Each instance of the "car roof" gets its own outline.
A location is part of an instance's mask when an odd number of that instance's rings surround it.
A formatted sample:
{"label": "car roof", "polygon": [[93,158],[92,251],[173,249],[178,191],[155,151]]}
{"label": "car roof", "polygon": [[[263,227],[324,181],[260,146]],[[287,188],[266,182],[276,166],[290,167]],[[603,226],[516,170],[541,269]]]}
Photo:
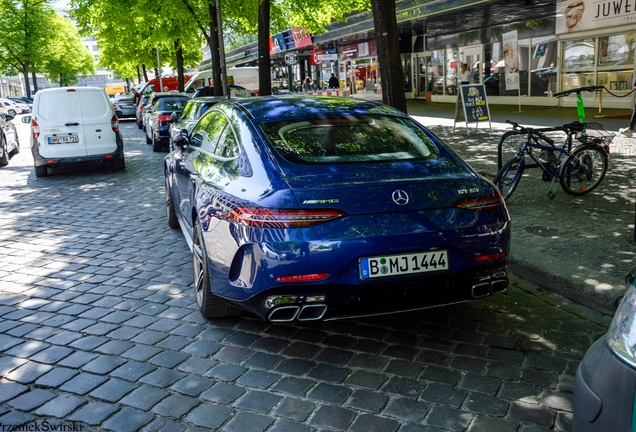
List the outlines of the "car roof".
{"label": "car roof", "polygon": [[214,102],[216,103],[228,100],[228,98],[224,96],[200,96],[202,97],[197,97],[191,98],[191,101],[196,102],[203,103],[210,102]]}
{"label": "car roof", "polygon": [[338,116],[372,114],[397,116],[406,117],[406,114],[398,110],[378,102],[350,98],[322,96],[313,97],[301,96],[262,96],[242,99],[234,98],[222,103],[223,105],[228,104],[239,106],[255,120],[273,120],[281,118],[297,118],[319,116]]}

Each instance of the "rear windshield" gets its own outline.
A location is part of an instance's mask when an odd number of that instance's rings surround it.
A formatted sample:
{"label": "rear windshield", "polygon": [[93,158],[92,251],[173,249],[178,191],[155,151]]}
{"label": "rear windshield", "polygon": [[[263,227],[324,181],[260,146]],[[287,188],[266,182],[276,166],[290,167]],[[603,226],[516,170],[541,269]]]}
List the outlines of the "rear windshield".
{"label": "rear windshield", "polygon": [[427,161],[440,159],[440,150],[430,136],[426,134],[410,120],[405,118],[372,116],[360,117],[347,116],[349,117],[328,118],[322,117],[276,121],[261,124],[261,128],[278,154],[288,162],[304,165],[354,163],[369,163],[407,161]]}
{"label": "rear windshield", "polygon": [[182,111],[186,104],[190,99],[186,97],[184,98],[162,98],[157,101],[159,111]]}

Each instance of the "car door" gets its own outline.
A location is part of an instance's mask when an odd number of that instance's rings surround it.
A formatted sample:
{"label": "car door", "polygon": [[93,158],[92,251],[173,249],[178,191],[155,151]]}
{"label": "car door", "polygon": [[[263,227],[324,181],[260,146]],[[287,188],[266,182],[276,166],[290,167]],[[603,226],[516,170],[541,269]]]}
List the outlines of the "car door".
{"label": "car door", "polygon": [[79,92],[82,112],[81,126],[83,129],[87,155],[100,155],[115,152],[117,149],[117,135],[113,128],[111,123],[114,115],[114,111],[111,103],[104,90],[100,89],[86,88]]}
{"label": "car door", "polygon": [[194,128],[190,136],[190,145],[181,148],[175,152],[175,180],[178,194],[177,201],[179,210],[186,219],[191,214],[193,190],[202,175],[206,181],[210,181],[207,174],[207,161],[214,152],[219,138],[227,124],[227,119],[221,112],[213,111],[204,115]]}

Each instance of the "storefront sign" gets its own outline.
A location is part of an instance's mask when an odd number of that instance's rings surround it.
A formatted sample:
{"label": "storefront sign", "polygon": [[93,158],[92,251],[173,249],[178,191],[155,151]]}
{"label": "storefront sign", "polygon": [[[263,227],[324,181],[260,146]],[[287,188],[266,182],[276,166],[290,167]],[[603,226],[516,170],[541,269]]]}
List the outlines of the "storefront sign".
{"label": "storefront sign", "polygon": [[270,45],[270,54],[274,54],[279,53],[287,49],[286,48],[286,47],[284,38],[282,33],[280,33],[270,37],[271,44]]}
{"label": "storefront sign", "polygon": [[609,28],[615,26],[626,24],[633,24],[636,20],[636,6],[632,0],[619,0],[597,1],[593,2],[590,0],[564,0],[557,2],[556,21],[556,34],[562,34],[602,28]]}
{"label": "storefront sign", "polygon": [[294,65],[298,63],[298,61],[297,54],[294,52],[290,52],[285,54],[285,63],[288,65]]}
{"label": "storefront sign", "polygon": [[466,123],[467,128],[469,123],[490,122],[489,111],[486,96],[485,84],[470,84],[459,86],[460,90],[457,97],[455,116],[455,122],[464,120]]}
{"label": "storefront sign", "polygon": [[338,57],[337,54],[316,54],[316,60],[321,62],[328,61],[336,61]]}
{"label": "storefront sign", "polygon": [[297,27],[291,30],[293,40],[296,48],[304,47],[305,46],[309,46],[312,44],[311,35],[302,29]]}
{"label": "storefront sign", "polygon": [[505,86],[505,90],[519,90],[519,59],[518,50],[517,31],[515,30],[510,32],[502,34],[502,38],[504,58],[504,62],[505,72],[504,70]]}

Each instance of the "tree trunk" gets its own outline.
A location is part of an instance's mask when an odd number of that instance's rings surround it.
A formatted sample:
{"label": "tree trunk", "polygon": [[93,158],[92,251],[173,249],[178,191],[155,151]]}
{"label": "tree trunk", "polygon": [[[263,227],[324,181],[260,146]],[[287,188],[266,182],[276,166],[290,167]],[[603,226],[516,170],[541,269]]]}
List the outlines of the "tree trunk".
{"label": "tree trunk", "polygon": [[144,77],[145,82],[148,82],[149,80],[147,70],[145,64],[142,64],[143,77]]}
{"label": "tree trunk", "polygon": [[174,43],[176,58],[177,69],[178,85],[178,91],[183,93],[185,84],[184,79],[184,72],[183,67],[184,69],[183,54],[179,38],[173,42]]}
{"label": "tree trunk", "polygon": [[212,75],[214,86],[214,96],[223,96],[220,60],[220,46],[218,36],[218,32],[216,8],[214,3],[210,1],[208,4],[208,9],[210,21],[210,31],[208,40],[211,56]]}
{"label": "tree trunk", "polygon": [[399,41],[399,36],[397,24],[395,0],[372,0],[372,6],[379,64],[381,73],[381,82],[383,102],[388,105],[406,113],[407,111],[404,84],[404,76],[401,61]]}
{"label": "tree trunk", "polygon": [[31,98],[31,90],[29,78],[28,69],[28,62],[23,63],[23,75],[25,87],[26,95],[29,98]]}
{"label": "tree trunk", "polygon": [[34,89],[33,93],[35,94],[38,90],[37,79],[36,75],[34,71],[31,72],[32,76],[33,86]]}
{"label": "tree trunk", "polygon": [[141,71],[139,65],[136,66],[137,71],[138,83],[141,83],[142,82]]}
{"label": "tree trunk", "polygon": [[259,6],[258,21],[258,50],[259,56],[258,60],[259,88],[259,96],[268,96],[272,94],[271,80],[270,63],[269,38],[270,18],[270,0],[262,0]]}
{"label": "tree trunk", "polygon": [[59,79],[59,83],[60,87],[64,87],[63,74],[60,73]]}

